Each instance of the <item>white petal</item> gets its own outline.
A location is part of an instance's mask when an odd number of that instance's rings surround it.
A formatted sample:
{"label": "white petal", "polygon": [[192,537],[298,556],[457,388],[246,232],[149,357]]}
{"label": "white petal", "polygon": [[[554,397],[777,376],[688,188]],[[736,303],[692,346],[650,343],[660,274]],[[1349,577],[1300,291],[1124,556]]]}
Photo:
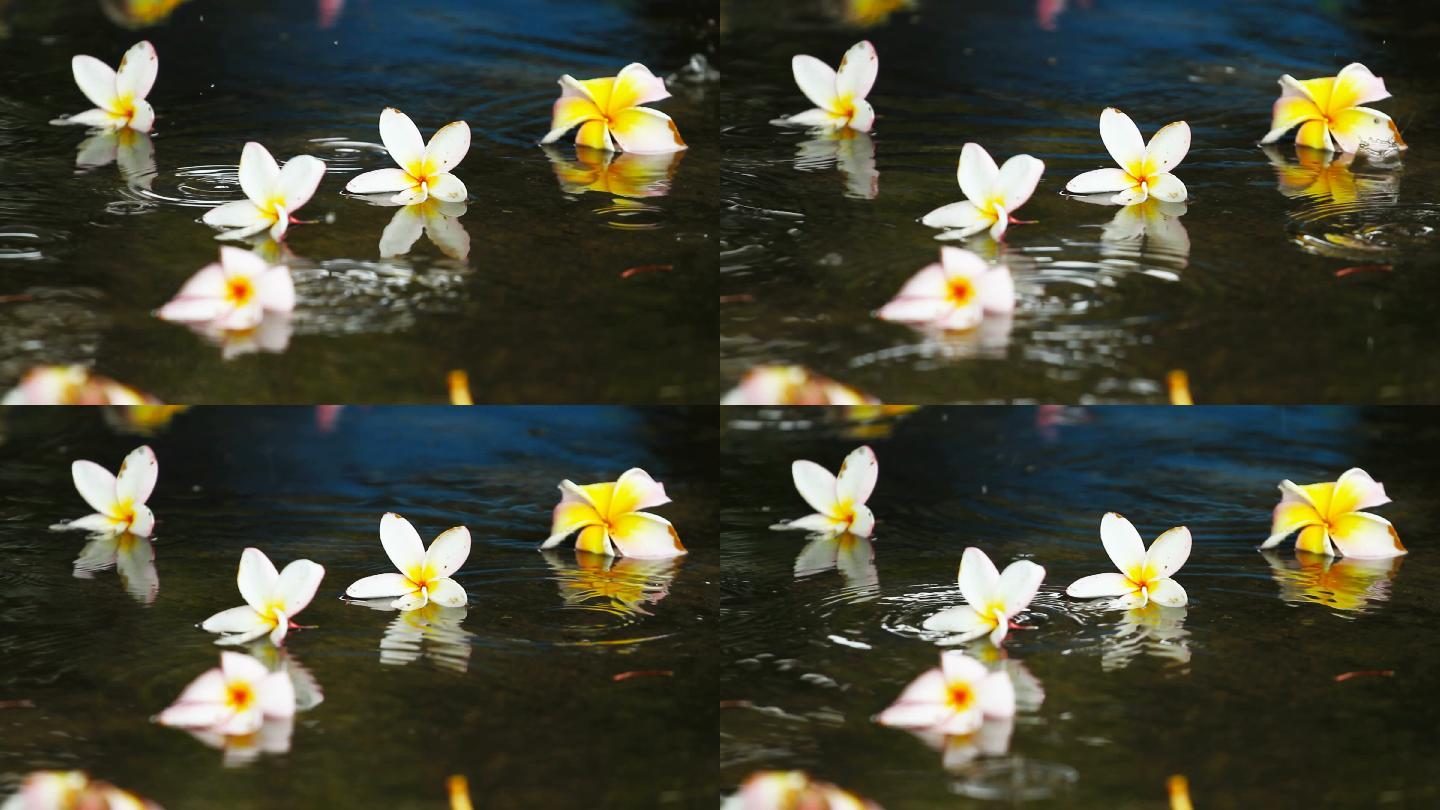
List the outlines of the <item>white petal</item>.
{"label": "white petal", "polygon": [[280,574],[276,590],[286,616],[294,616],[303,610],[311,601],[325,573],[323,566],[305,559],[290,562]]}
{"label": "white petal", "polygon": [[1159,130],[1151,139],[1145,150],[1147,174],[1152,175],[1170,172],[1179,164],[1188,152],[1191,142],[1191,132],[1187,122],[1182,121],[1169,124]]}
{"label": "white petal", "polygon": [[1166,578],[1155,582],[1150,586],[1148,598],[1158,604],[1171,607],[1177,607],[1184,606],[1187,601],[1187,595],[1183,587],[1173,579]]}
{"label": "white petal", "polygon": [[1007,266],[999,265],[980,275],[975,282],[979,302],[986,313],[1008,313],[1014,311],[1016,294],[1013,278]]}
{"label": "white petal", "polygon": [[1112,197],[1112,202],[1119,205],[1126,206],[1135,205],[1144,202],[1148,197],[1148,191],[1145,184],[1138,184],[1121,191]]}
{"label": "white petal", "polygon": [[931,227],[966,230],[977,232],[993,224],[993,219],[987,214],[982,213],[974,202],[966,201],[945,205],[926,214],[922,219],[922,224]]}
{"label": "white petal", "polygon": [[288,673],[281,671],[269,673],[260,681],[256,690],[257,708],[265,717],[284,718],[293,716],[296,711],[296,699],[293,681]]}
{"label": "white petal", "polygon": [[1000,169],[996,181],[996,192],[999,196],[1006,211],[1013,211],[1025,203],[1033,193],[1044,170],[1044,162],[1029,155],[1022,154],[1010,157]]}
{"label": "white petal", "polygon": [[821,514],[833,516],[837,509],[836,489],[837,483],[835,476],[815,462],[804,460],[797,460],[792,463],[792,475],[796,488],[809,505]]}
{"label": "white petal", "polygon": [[88,99],[99,108],[108,112],[113,112],[117,102],[116,83],[116,72],[107,65],[94,57],[83,55],[77,55],[72,58],[72,72],[78,86]]}
{"label": "white petal", "polygon": [[383,231],[378,248],[382,258],[407,254],[424,231],[425,218],[418,211],[419,205],[407,205],[399,209]]}
{"label": "white petal", "polygon": [[878,75],[878,57],[872,44],[866,40],[852,46],[845,54],[836,73],[835,85],[837,96],[860,100],[866,99]]}
{"label": "white petal", "polygon": [[1135,176],[1143,175],[1143,163],[1145,155],[1145,144],[1138,128],[1129,116],[1115,108],[1109,107],[1102,112],[1099,125],[1101,137],[1110,155],[1122,169]]}
{"label": "white petal", "polygon": [[835,533],[849,529],[846,525],[826,515],[817,513],[779,524],[775,528],[826,533]]}
{"label": "white petal", "polygon": [[80,460],[72,463],[72,477],[79,493],[86,502],[99,513],[109,516],[115,507],[117,482],[115,476],[99,465],[90,461]]}
{"label": "white petal", "polygon": [[346,591],[346,595],[358,599],[367,599],[391,597],[396,597],[415,591],[415,584],[403,575],[398,573],[383,573],[362,578],[351,584]]}
{"label": "white petal", "polygon": [[[809,100],[819,108],[834,113],[837,109],[837,75],[835,71],[819,59],[806,55],[797,55],[792,58],[792,71],[797,84]],[[104,106],[98,100],[97,105]]]}
{"label": "white petal", "polygon": [[133,104],[133,110],[128,127],[138,133],[148,133],[153,127],[155,116],[154,107],[146,100],[135,100]]}
{"label": "white petal", "polygon": [[448,577],[458,570],[468,557],[471,549],[471,536],[467,527],[457,526],[445,531],[434,540],[425,554],[425,565],[431,577]]}
{"label": "white petal", "polygon": [[427,595],[419,589],[417,589],[409,593],[402,595],[391,603],[391,606],[403,611],[413,611],[423,608],[429,601]]}
{"label": "white petal", "polygon": [[1078,194],[1092,194],[1102,192],[1117,192],[1132,187],[1135,183],[1134,179],[1122,169],[1116,168],[1104,168],[1086,172],[1070,180],[1065,187],[1067,191]]}
{"label": "white petal", "polygon": [[987,717],[1004,718],[1014,716],[1016,702],[1014,684],[1009,675],[1003,671],[987,673],[974,687],[975,696],[979,709]]}
{"label": "white petal", "polygon": [[1121,515],[1112,512],[1106,514],[1102,519],[1100,530],[1102,542],[1108,554],[1119,571],[1127,574],[1144,563],[1146,552],[1143,541],[1134,526]]}
{"label": "white petal", "polygon": [[866,505],[855,505],[854,510],[854,516],[847,531],[859,537],[865,538],[870,536],[873,532],[875,519],[872,511]]}
{"label": "white petal", "polygon": [[443,202],[463,202],[467,197],[468,192],[463,182],[453,174],[445,174],[431,176],[428,187],[428,195]]}
{"label": "white petal", "polygon": [[116,479],[115,496],[122,500],[129,500],[136,504],[143,504],[147,502],[154,489],[158,476],[158,463],[151,447],[143,446],[132,451],[122,463],[119,473]]}
{"label": "white petal", "polygon": [[990,602],[1000,578],[1000,574],[994,564],[983,551],[975,547],[967,547],[963,553],[958,575],[959,588],[966,601],[974,606],[985,607]]}
{"label": "white petal", "polygon": [[310,200],[324,176],[326,169],[324,162],[312,156],[303,155],[290,159],[280,171],[276,189],[286,212],[294,212]]}
{"label": "white petal", "polygon": [[1148,183],[1148,194],[1164,202],[1176,203],[1185,201],[1188,195],[1188,191],[1182,182],[1173,174],[1166,173],[1150,176]]}
{"label": "white petal", "polygon": [[250,201],[260,204],[266,204],[274,194],[280,173],[278,165],[273,157],[264,146],[256,142],[247,142],[243,149],[239,167],[239,181],[242,189]]}
{"label": "white petal", "polygon": [[447,173],[460,163],[469,150],[471,142],[471,129],[465,122],[453,122],[443,127],[434,134],[425,149],[425,159],[431,174]]}
{"label": "white petal", "polygon": [[878,463],[872,450],[866,445],[852,451],[842,463],[836,482],[835,492],[839,500],[857,504],[866,504],[875,486],[878,476]]}
{"label": "white petal", "polygon": [[222,611],[211,616],[202,623],[202,629],[214,633],[246,633],[255,631],[268,632],[270,628],[270,622],[261,617],[254,609],[247,605],[236,607]]}
{"label": "white petal", "polygon": [[246,228],[259,225],[263,228],[270,226],[270,218],[262,212],[254,203],[247,199],[224,204],[209,210],[202,216],[202,221],[211,226],[233,228]]}
{"label": "white petal", "polygon": [[[837,129],[846,125],[849,121],[846,117],[838,115],[822,108],[815,108],[793,115],[783,119],[785,123],[803,126],[820,127],[831,129]],[[69,120],[74,121],[76,117],[72,116]]]}
{"label": "white petal", "polygon": [[1111,597],[1124,595],[1135,590],[1135,585],[1125,575],[1118,573],[1102,573],[1084,577],[1072,583],[1065,592],[1068,596],[1085,599],[1101,597]]}
{"label": "white petal", "polygon": [[275,313],[288,313],[294,309],[296,300],[294,283],[287,267],[274,267],[264,272],[256,282],[256,301],[264,310]]}
{"label": "white petal", "polygon": [[143,504],[138,504],[133,507],[134,515],[127,530],[132,534],[141,538],[148,538],[153,532],[155,520],[152,510]]}
{"label": "white petal", "polygon": [[467,604],[468,597],[462,586],[452,579],[448,578],[443,578],[431,584],[429,592],[429,600],[444,607],[461,607]]}
{"label": "white petal", "polygon": [[154,84],[158,73],[158,58],[152,45],[147,41],[143,41],[131,47],[123,56],[116,74],[115,88],[119,96],[131,96],[133,100],[142,100],[146,98]]}
{"label": "white petal", "polygon": [[407,115],[395,108],[385,108],[380,116],[379,127],[382,141],[391,156],[401,168],[414,175],[424,174],[421,170],[425,152],[425,144],[417,127]]}
{"label": "white petal", "polygon": [[962,148],[957,171],[957,177],[960,187],[967,198],[979,205],[984,205],[991,197],[996,186],[999,170],[992,157],[982,147],[975,143],[966,143]]}
{"label": "white petal", "polygon": [[1155,577],[1170,577],[1181,568],[1188,558],[1192,544],[1191,535],[1187,527],[1176,527],[1165,532],[1157,538],[1146,553],[1146,559]]}
{"label": "white petal", "polygon": [[1045,572],[1043,567],[1029,560],[1020,560],[1011,563],[1000,576],[995,591],[1007,616],[1014,616],[1030,604],[1043,580]]}
{"label": "white petal", "polygon": [[221,653],[221,669],[228,683],[236,683],[259,684],[270,672],[261,661],[253,657],[242,653],[226,651]]}
{"label": "white petal", "polygon": [[361,194],[392,193],[407,189],[415,185],[415,179],[403,169],[395,168],[386,168],[363,173],[351,179],[346,185],[346,190],[353,193]]}
{"label": "white petal", "polygon": [[289,617],[282,611],[276,611],[275,616],[275,623],[269,634],[269,639],[271,643],[277,646],[281,646],[288,632],[289,626]]}
{"label": "white petal", "polygon": [[408,576],[417,571],[423,566],[425,558],[425,550],[420,536],[409,521],[395,513],[386,513],[382,518],[380,526],[380,536],[382,544],[388,556],[399,572]]}
{"label": "white petal", "polygon": [[250,547],[242,552],[237,579],[239,590],[247,604],[259,610],[267,609],[275,594],[280,575],[273,564],[263,552],[256,548]]}
{"label": "white petal", "polygon": [[922,625],[924,629],[961,634],[970,638],[974,638],[989,632],[994,624],[987,619],[983,619],[974,608],[968,605],[963,605],[945,609],[925,619]]}
{"label": "white petal", "polygon": [[854,109],[849,122],[849,128],[862,133],[870,131],[873,125],[875,116],[874,107],[866,100],[857,100],[853,102]]}

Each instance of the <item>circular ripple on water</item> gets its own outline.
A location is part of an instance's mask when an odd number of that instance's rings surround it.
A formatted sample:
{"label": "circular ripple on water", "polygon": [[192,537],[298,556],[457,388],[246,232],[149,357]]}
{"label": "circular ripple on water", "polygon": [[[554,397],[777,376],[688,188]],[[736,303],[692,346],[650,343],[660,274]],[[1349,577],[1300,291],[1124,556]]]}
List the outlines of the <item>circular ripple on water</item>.
{"label": "circular ripple on water", "polygon": [[63,232],[37,227],[24,226],[0,229],[0,262],[9,261],[38,261],[50,258],[49,251],[54,246],[66,240]]}
{"label": "circular ripple on water", "polygon": [[1387,261],[1432,252],[1440,241],[1440,205],[1423,203],[1381,205],[1358,201],[1351,203],[1325,203],[1300,211],[1291,218],[1289,229],[1292,241],[1307,251],[1322,256],[1347,259]]}
{"label": "circular ripple on water", "polygon": [[127,184],[124,191],[131,199],[143,202],[201,208],[212,208],[221,204],[243,198],[238,176],[239,168],[235,165],[203,165],[158,172],[147,185]]}
{"label": "circular ripple on water", "polygon": [[[881,600],[886,609],[880,620],[881,627],[888,632],[906,638],[922,640],[939,645],[953,646],[953,633],[923,629],[924,621],[942,610],[966,603],[954,585],[937,585],[905,594],[885,597]],[[1042,587],[1025,611],[1013,619],[1015,623],[1027,629],[1011,631],[1011,637],[1044,628],[1053,622],[1065,622],[1084,627],[1104,611],[1101,607],[1090,602],[1078,602],[1066,599],[1061,590]]]}
{"label": "circular ripple on water", "polygon": [[339,137],[325,137],[310,139],[311,148],[306,152],[325,161],[327,172],[346,173],[383,167],[377,164],[377,159],[384,160],[388,158],[388,153],[384,145],[361,141],[356,141]]}

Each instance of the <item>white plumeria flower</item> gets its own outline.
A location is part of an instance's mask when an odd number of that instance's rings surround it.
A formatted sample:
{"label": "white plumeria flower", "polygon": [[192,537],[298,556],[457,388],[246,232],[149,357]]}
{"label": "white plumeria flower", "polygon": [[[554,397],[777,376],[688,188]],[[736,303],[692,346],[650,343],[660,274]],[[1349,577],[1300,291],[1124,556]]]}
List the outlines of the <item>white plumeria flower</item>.
{"label": "white plumeria flower", "polygon": [[291,677],[284,671],[271,671],[258,659],[238,652],[226,651],[221,653],[221,666],[204,673],[188,685],[176,701],[157,716],[156,721],[164,725],[194,729],[203,729],[227,736],[242,736],[258,732],[267,719],[284,719],[292,717],[296,711],[296,697]]}
{"label": "white plumeria flower", "polygon": [[385,513],[380,523],[380,538],[387,555],[400,573],[377,574],[357,580],[347,588],[346,595],[359,600],[396,597],[390,606],[405,611],[417,610],[432,602],[445,607],[460,607],[466,605],[468,597],[462,586],[450,577],[467,559],[472,544],[469,530],[462,526],[453,527],[440,534],[427,551],[418,533],[409,521],[395,513]]}
{"label": "white plumeria flower", "polygon": [[157,317],[172,321],[208,323],[221,330],[248,330],[259,326],[267,313],[290,313],[295,307],[295,290],[288,267],[271,265],[258,254],[231,246],[221,246],[220,261],[206,266],[189,279],[173,299],[156,312]]}
{"label": "white plumeria flower", "polygon": [[270,237],[277,241],[283,239],[291,219],[291,215],[310,200],[327,170],[324,162],[312,156],[303,155],[293,158],[281,168],[266,148],[257,142],[249,142],[244,146],[239,166],[239,182],[248,199],[224,204],[210,210],[202,218],[205,223],[215,227],[234,229],[217,235],[216,239],[245,239],[268,229]]}
{"label": "white plumeria flower", "polygon": [[1005,671],[992,671],[979,661],[959,651],[948,651],[941,654],[941,666],[926,672],[909,684],[896,701],[876,717],[876,721],[884,725],[927,730],[948,735],[967,735],[979,730],[988,718],[1002,719],[1014,717],[1016,704],[1014,686],[1010,676]]}
{"label": "white plumeria flower", "polygon": [[1190,127],[1183,121],[1170,123],[1156,132],[1147,146],[1138,128],[1129,116],[1115,108],[1105,108],[1100,117],[1100,133],[1107,150],[1120,167],[1094,170],[1078,175],[1067,184],[1066,191],[1078,194],[1116,192],[1110,201],[1119,205],[1135,205],[1152,196],[1164,202],[1185,202],[1188,193],[1183,183],[1171,172],[1187,154],[1191,141]]}
{"label": "white plumeria flower", "polygon": [[225,645],[246,643],[267,634],[271,643],[282,645],[293,618],[310,603],[325,573],[323,566],[304,559],[292,561],[281,573],[261,550],[247,547],[242,553],[237,576],[238,588],[247,605],[221,611],[205,620],[201,626],[206,631],[225,634],[215,643]]}
{"label": "white plumeria flower", "polygon": [[786,123],[837,129],[848,128],[867,133],[872,127],[875,115],[873,108],[865,99],[875,83],[878,72],[878,56],[871,42],[863,41],[851,47],[842,58],[838,71],[813,56],[797,55],[792,58],[792,69],[797,85],[816,108],[782,119]]}
{"label": "white plumeria flower", "polygon": [[346,191],[359,194],[395,193],[391,200],[398,205],[412,205],[424,202],[431,197],[446,202],[463,202],[467,196],[465,184],[449,172],[467,155],[472,136],[468,124],[462,121],[449,123],[436,132],[427,145],[413,121],[402,112],[394,108],[387,108],[381,112],[379,127],[382,140],[390,155],[400,167],[369,171],[353,178],[346,184]]}
{"label": "white plumeria flower", "polygon": [[958,182],[967,199],[961,202],[945,205],[925,215],[921,221],[925,225],[954,231],[957,237],[968,237],[988,229],[991,238],[1000,240],[1011,221],[1011,215],[1031,197],[1044,171],[1044,163],[1033,156],[1023,154],[1012,156],[1000,168],[984,148],[974,143],[966,143],[962,148],[957,170]]}
{"label": "white plumeria flower", "polygon": [[1103,517],[1100,529],[1102,542],[1108,554],[1120,572],[1091,575],[1077,580],[1067,588],[1067,595],[1078,598],[1117,597],[1112,605],[1122,608],[1139,608],[1152,602],[1171,607],[1184,606],[1187,601],[1186,591],[1170,577],[1180,569],[1188,558],[1192,543],[1191,535],[1187,527],[1172,528],[1158,537],[1147,551],[1137,529],[1126,519],[1113,511]]}
{"label": "white plumeria flower", "polygon": [[1001,574],[985,553],[978,548],[970,547],[964,551],[958,574],[959,588],[968,604],[945,609],[923,621],[924,629],[954,633],[946,642],[960,643],[988,634],[990,642],[998,646],[1008,633],[1011,619],[1025,609],[1033,599],[1045,575],[1044,567],[1028,560],[1013,561]]}
{"label": "white plumeria flower", "polygon": [[878,462],[871,448],[863,446],[851,452],[842,463],[838,477],[813,461],[799,460],[792,462],[792,475],[797,491],[817,513],[780,524],[774,528],[794,529],[831,534],[849,533],[866,538],[874,531],[874,516],[866,504],[878,480]]}
{"label": "white plumeria flower", "polygon": [[129,533],[144,538],[153,532],[155,517],[146,504],[158,480],[158,462],[151,448],[143,446],[131,452],[122,462],[118,477],[93,461],[79,460],[72,463],[72,476],[78,492],[97,513],[55,527],[116,534]]}
{"label": "white plumeria flower", "polygon": [[155,116],[154,108],[145,99],[155,83],[158,71],[158,58],[151,43],[143,41],[131,47],[122,58],[118,70],[114,70],[98,59],[83,54],[72,57],[72,71],[78,87],[97,108],[56,120],[55,124],[75,124],[114,130],[128,128],[143,133],[151,131]]}

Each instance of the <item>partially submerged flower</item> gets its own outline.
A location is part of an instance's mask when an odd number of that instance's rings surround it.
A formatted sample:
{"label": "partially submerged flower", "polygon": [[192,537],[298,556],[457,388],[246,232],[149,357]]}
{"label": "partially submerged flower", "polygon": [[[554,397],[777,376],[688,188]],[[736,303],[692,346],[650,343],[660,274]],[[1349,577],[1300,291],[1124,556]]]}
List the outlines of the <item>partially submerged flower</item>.
{"label": "partially submerged flower", "polygon": [[1273,511],[1271,535],[1261,545],[1261,549],[1271,548],[1298,531],[1296,550],[1318,554],[1364,558],[1388,558],[1408,553],[1389,520],[1361,510],[1390,503],[1383,486],[1360,468],[1352,468],[1341,475],[1335,482],[1298,485],[1286,479],[1279,486],[1283,498]]}
{"label": "partially submerged flower", "polygon": [[237,576],[238,588],[247,605],[224,610],[206,619],[201,627],[208,632],[224,634],[215,643],[225,645],[242,644],[267,635],[273,644],[281,645],[292,624],[291,620],[310,603],[325,573],[323,566],[306,559],[291,561],[281,573],[261,550],[247,547],[242,553]]}
{"label": "partially submerged flower", "polygon": [[687,553],[671,523],[664,518],[641,510],[671,502],[663,486],[642,469],[630,468],[614,482],[579,485],[564,479],[559,486],[563,498],[553,511],[551,534],[541,545],[541,550],[552,548],[577,532],[576,550],[600,554],[647,558],[669,558]]}
{"label": "partially submerged flower", "polygon": [[109,783],[91,778],[84,771],[35,771],[27,774],[16,792],[0,805],[0,810],[162,810],[157,804],[120,789]]}
{"label": "partially submerged flower", "polygon": [[1150,601],[1167,606],[1177,607],[1187,604],[1187,593],[1172,577],[1188,559],[1192,543],[1190,532],[1186,527],[1175,527],[1160,535],[1147,550],[1137,530],[1127,519],[1115,512],[1104,514],[1100,529],[1102,544],[1120,573],[1103,573],[1080,578],[1067,588],[1067,595],[1078,598],[1115,597],[1114,606],[1124,608],[1144,607]]}
{"label": "partially submerged flower", "polygon": [[471,538],[468,529],[462,526],[453,527],[440,534],[427,551],[417,531],[409,521],[395,513],[386,513],[382,518],[379,531],[383,548],[399,573],[376,574],[356,581],[347,588],[346,595],[358,599],[394,598],[391,606],[403,611],[413,611],[424,607],[431,602],[447,607],[459,607],[467,604],[468,597],[462,586],[451,577],[467,559],[471,548]]}
{"label": "partially submerged flower", "polygon": [[257,254],[236,247],[221,246],[220,260],[201,269],[185,283],[175,297],[156,312],[157,317],[173,321],[208,323],[221,330],[244,330],[257,328],[267,313],[290,313],[295,307],[295,290],[289,270],[284,266],[271,266]]}
{"label": "partially submerged flower", "polygon": [[968,604],[945,609],[927,618],[923,623],[924,629],[952,633],[945,643],[960,643],[987,635],[992,644],[999,645],[1008,633],[1011,620],[1026,608],[1034,598],[1045,575],[1043,567],[1029,560],[1014,560],[1001,574],[982,549],[971,547],[964,550],[958,574],[959,588]]}
{"label": "partially submerged flower", "polygon": [[290,676],[284,671],[272,672],[256,658],[238,652],[226,651],[221,653],[221,665],[204,673],[189,684],[175,702],[156,717],[157,722],[170,726],[211,731],[226,736],[242,736],[257,733],[267,719],[289,719],[296,713],[296,696]]}
{"label": "partially submerged flower", "polygon": [[123,461],[118,475],[114,475],[97,463],[85,459],[72,462],[72,478],[81,496],[97,512],[62,525],[56,528],[72,529],[119,534],[128,532],[139,537],[148,537],[154,529],[154,514],[146,504],[155,487],[158,477],[158,462],[151,448],[143,446],[132,451]]}
{"label": "partially submerged flower", "polygon": [[833,474],[817,463],[805,459],[792,462],[792,476],[797,490],[809,505],[816,510],[815,514],[778,524],[775,528],[794,529],[831,534],[849,533],[867,538],[874,529],[874,515],[866,504],[878,480],[878,462],[870,447],[862,446],[852,451],[842,463],[838,475]]}
{"label": "partially submerged flower", "polygon": [[879,400],[830,378],[798,365],[762,365],[749,370],[736,387],[722,396],[721,405],[856,405],[879,404]]}
{"label": "partially submerged flower", "polygon": [[979,661],[957,650],[941,653],[941,666],[926,672],[908,685],[896,701],[876,717],[876,721],[884,725],[928,730],[949,735],[962,735],[974,733],[989,719],[1011,718],[1015,713],[1015,692],[1010,676],[1002,671],[990,671]]}
{"label": "partially submerged flower", "polygon": [[141,133],[150,132],[155,116],[154,108],[145,100],[155,82],[158,71],[158,58],[152,45],[146,40],[131,47],[122,58],[118,70],[113,70],[98,59],[83,54],[72,57],[72,70],[77,86],[97,108],[56,120],[56,124],[75,124],[114,130],[128,128]]}
{"label": "partially submerged flower", "polygon": [[450,172],[465,156],[470,146],[471,134],[468,124],[462,121],[452,122],[439,129],[426,144],[414,122],[402,112],[394,108],[387,108],[381,112],[379,127],[382,140],[391,157],[400,167],[375,170],[358,175],[347,183],[346,190],[358,194],[395,193],[391,200],[398,205],[412,205],[424,202],[431,197],[446,202],[463,202],[467,196],[466,186]]}
{"label": "partially submerged flower", "polygon": [[0,399],[0,405],[136,405],[159,404],[157,399],[105,376],[92,373],[90,369],[79,365],[62,366],[38,366],[28,371],[17,386]]}
{"label": "partially submerged flower", "polygon": [[881,810],[877,804],[860,798],[829,783],[814,779],[802,771],[758,771],[749,775],[737,792],[721,801],[721,810]]}
{"label": "partially submerged flower", "polygon": [[944,330],[967,330],[978,326],[987,314],[1006,315],[1014,311],[1015,303],[1015,288],[1009,269],[1004,265],[991,265],[974,253],[960,248],[945,246],[941,250],[941,261],[927,266],[906,282],[894,298],[875,313],[881,319],[930,326]]}
{"label": "partially submerged flower", "polygon": [[1352,62],[1335,76],[1300,81],[1286,74],[1279,79],[1283,93],[1273,106],[1271,129],[1261,140],[1262,145],[1272,143],[1297,126],[1296,144],[1310,148],[1353,153],[1362,148],[1384,147],[1404,150],[1407,146],[1391,118],[1383,112],[1361,105],[1391,97],[1383,81],[1362,64]]}
{"label": "partially submerged flower", "polygon": [[642,64],[632,63],[624,68],[614,77],[578,80],[566,74],[559,79],[562,94],[553,107],[551,129],[541,141],[542,145],[555,142],[570,130],[579,127],[575,141],[578,146],[614,151],[649,153],[669,153],[687,148],[671,118],[666,114],[642,105],[671,97],[663,81]]}
{"label": "partially submerged flower", "polygon": [[798,87],[816,107],[781,120],[785,123],[833,129],[847,128],[867,133],[872,127],[875,116],[873,108],[866,99],[875,82],[878,72],[878,56],[871,42],[863,41],[852,46],[843,57],[837,71],[820,60],[810,55],[797,55],[792,58],[792,71]]}
{"label": "partially submerged flower", "polygon": [[1129,116],[1114,107],[1108,107],[1101,113],[1099,126],[1101,137],[1107,150],[1120,167],[1091,170],[1073,178],[1066,186],[1067,191],[1077,194],[1115,193],[1110,202],[1127,206],[1143,202],[1151,196],[1166,202],[1184,202],[1188,195],[1186,187],[1171,171],[1181,162],[1190,149],[1191,131],[1186,121],[1173,122],[1161,128],[1146,144],[1138,128]]}
{"label": "partially submerged flower", "polygon": [[239,166],[239,183],[248,199],[223,204],[206,212],[202,219],[209,226],[232,229],[217,235],[216,239],[245,239],[268,229],[270,237],[277,241],[283,239],[293,214],[311,199],[326,171],[324,162],[312,156],[302,155],[293,158],[280,167],[266,148],[257,142],[249,142],[244,146]]}
{"label": "partially submerged flower", "polygon": [[925,215],[921,222],[927,226],[947,229],[959,237],[967,237],[986,230],[993,239],[1000,240],[1011,221],[1011,215],[1031,197],[1044,171],[1044,162],[1027,154],[1011,156],[1000,168],[982,146],[967,142],[962,148],[957,171],[958,183],[967,200],[945,205]]}

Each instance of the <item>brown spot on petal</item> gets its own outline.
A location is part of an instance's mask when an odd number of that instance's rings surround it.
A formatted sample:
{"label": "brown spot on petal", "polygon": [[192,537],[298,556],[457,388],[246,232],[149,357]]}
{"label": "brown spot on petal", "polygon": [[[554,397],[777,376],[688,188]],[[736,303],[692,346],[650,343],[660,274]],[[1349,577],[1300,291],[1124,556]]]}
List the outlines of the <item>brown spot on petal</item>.
{"label": "brown spot on petal", "polygon": [[685,548],[681,542],[673,526],[668,526],[667,528],[676,548],[681,550],[685,550]]}
{"label": "brown spot on petal", "polygon": [[1391,536],[1396,548],[1403,551],[1406,550],[1400,540],[1396,531],[1392,525],[1387,527],[1388,531]]}

